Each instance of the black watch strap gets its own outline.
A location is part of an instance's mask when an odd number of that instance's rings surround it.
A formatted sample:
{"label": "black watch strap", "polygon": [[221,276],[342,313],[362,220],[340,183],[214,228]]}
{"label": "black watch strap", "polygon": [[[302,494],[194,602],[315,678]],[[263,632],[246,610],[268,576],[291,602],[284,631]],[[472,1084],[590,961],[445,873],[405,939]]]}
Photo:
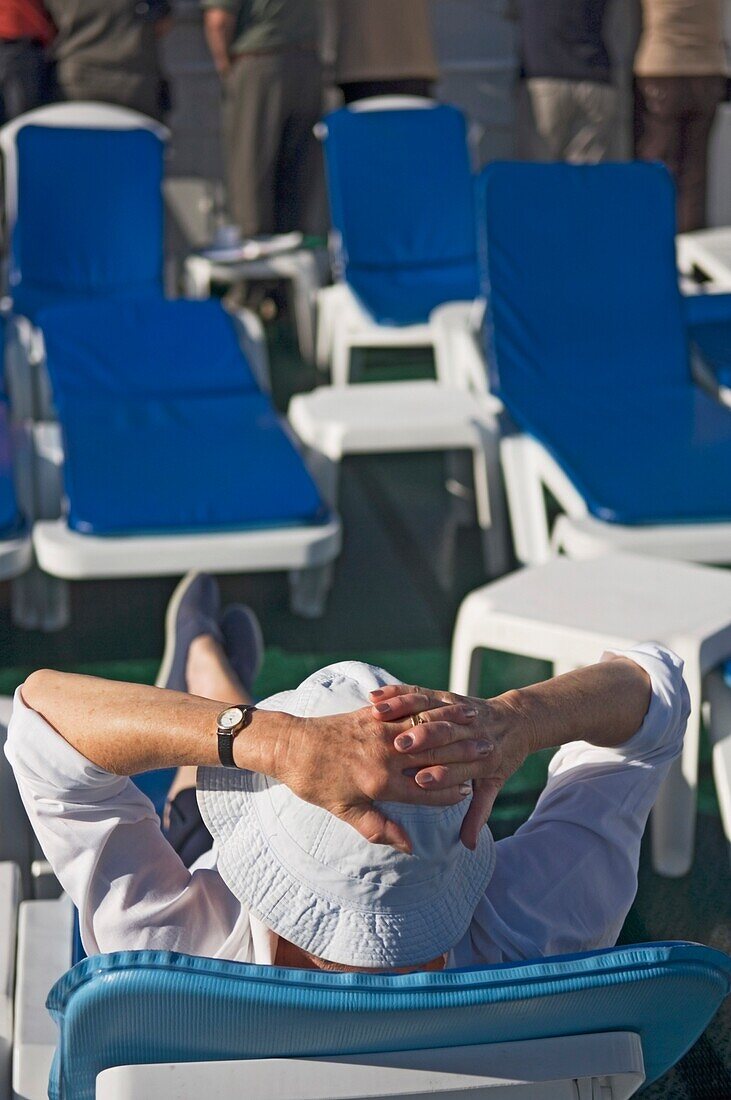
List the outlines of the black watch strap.
{"label": "black watch strap", "polygon": [[218,751],[219,759],[223,767],[228,768],[237,768],[234,758],[233,750],[235,734],[218,732]]}

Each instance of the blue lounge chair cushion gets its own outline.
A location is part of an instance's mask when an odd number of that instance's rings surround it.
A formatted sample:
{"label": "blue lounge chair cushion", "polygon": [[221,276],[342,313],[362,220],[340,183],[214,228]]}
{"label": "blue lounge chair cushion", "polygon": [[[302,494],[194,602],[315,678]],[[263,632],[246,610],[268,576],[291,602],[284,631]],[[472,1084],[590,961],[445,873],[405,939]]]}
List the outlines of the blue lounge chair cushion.
{"label": "blue lounge chair cushion", "polygon": [[300,456],[267,397],[257,389],[250,369],[238,346],[232,320],[216,302],[148,302],[88,303],[46,311],[39,318],[45,341],[47,366],[64,438],[64,475],[70,528],[84,534],[193,533],[324,522],[329,514]]}
{"label": "blue lounge chair cushion", "polygon": [[146,130],[102,130],[28,125],[24,126],[17,134],[18,182],[18,212],[12,237],[13,299],[16,312],[35,315],[38,307],[52,300],[122,293],[162,293],[163,207],[161,188],[163,172],[163,143],[157,136]]}
{"label": "blue lounge chair cushion", "polygon": [[705,367],[710,370],[719,386],[731,387],[731,294],[699,294],[684,298],[685,311],[691,345]]}
{"label": "blue lounge chair cushion", "polygon": [[671,1067],[700,1035],[731,988],[731,959],[724,954],[692,943],[656,943],[486,968],[402,975],[344,974],[282,969],[153,951],[125,952],[87,958],[57,981],[46,1003],[61,1032],[49,1088],[50,1100],[93,1100],[96,1075],[110,1066],[153,1062],[319,1056],[444,1047],[619,1030],[635,1031],[641,1037],[647,1078],[651,1082]]}
{"label": "blue lounge chair cushion", "polygon": [[674,244],[674,193],[668,173],[660,165],[634,164],[589,166],[497,164],[486,167],[479,187],[484,246],[484,288],[488,301],[485,335],[493,388],[500,394],[518,427],[543,443],[579,490],[592,514],[607,521],[633,525],[731,520],[731,413],[696,388],[691,380],[685,314],[677,283]]}
{"label": "blue lounge chair cushion", "polygon": [[89,395],[59,406],[65,449],[64,475],[70,528],[84,534],[109,535],[219,531],[324,522],[328,515],[307,469],[266,396],[262,394],[236,393],[173,398],[132,398]]}
{"label": "blue lounge chair cushion", "polygon": [[43,333],[47,361],[55,395],[62,404],[92,393],[148,396],[187,395],[237,392],[258,392],[259,387],[240,348],[233,320],[217,300],[197,301],[151,298],[108,302],[82,301],[41,311],[37,322]]}
{"label": "blue lounge chair cushion", "polygon": [[442,105],[422,109],[355,111],[345,108],[328,115],[325,148],[332,223],[340,238],[348,283],[378,323],[402,325],[427,322],[430,310],[442,302],[476,298],[478,290],[473,184],[464,116],[455,108]]}

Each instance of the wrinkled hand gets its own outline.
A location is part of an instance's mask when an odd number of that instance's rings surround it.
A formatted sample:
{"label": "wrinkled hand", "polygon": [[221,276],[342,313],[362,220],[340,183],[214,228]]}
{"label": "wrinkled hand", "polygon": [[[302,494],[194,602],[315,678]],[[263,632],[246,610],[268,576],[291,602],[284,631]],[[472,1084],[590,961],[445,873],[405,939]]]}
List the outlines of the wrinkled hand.
{"label": "wrinkled hand", "polygon": [[[403,828],[386,817],[373,803],[386,801],[441,806],[458,804],[473,792],[461,775],[449,776],[432,785],[414,782],[415,767],[422,762],[394,749],[394,737],[412,730],[409,719],[385,723],[368,707],[348,713],[318,718],[292,718],[274,748],[268,773],[284,783],[302,799],[324,808],[347,822],[370,842],[390,845],[404,852],[411,852],[410,838]],[[431,714],[430,731],[443,746],[453,745],[450,761],[463,760],[468,725],[476,720],[477,710],[470,700],[448,707],[440,702],[439,715]]]}
{"label": "wrinkled hand", "polygon": [[[514,691],[489,700],[481,700],[405,685],[390,685],[370,693],[374,704],[372,712],[394,736],[394,746],[410,763],[410,773],[417,785],[433,792],[456,789],[462,783],[471,782],[473,787],[471,804],[462,824],[461,841],[468,848],[474,851],[480,831],[488,820],[498,793],[509,777],[521,766],[536,744],[535,732],[526,709],[522,706],[520,693]],[[476,711],[476,717],[467,725],[448,725],[440,717],[460,707]],[[425,721],[414,726],[409,722],[404,731],[403,718],[422,713]]]}

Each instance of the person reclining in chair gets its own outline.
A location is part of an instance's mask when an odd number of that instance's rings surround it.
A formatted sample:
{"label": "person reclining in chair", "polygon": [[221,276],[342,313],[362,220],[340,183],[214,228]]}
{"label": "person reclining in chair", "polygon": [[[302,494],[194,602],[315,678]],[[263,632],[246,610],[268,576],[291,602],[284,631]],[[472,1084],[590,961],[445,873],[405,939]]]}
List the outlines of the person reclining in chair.
{"label": "person reclining in chair", "polygon": [[[261,635],[252,612],[237,605],[220,616],[216,582],[204,575],[188,575],[171,601],[162,681],[171,691],[44,670],[33,673],[17,693],[6,748],[28,814],[49,862],[79,910],[82,942],[88,954],[126,949],[161,949],[263,964],[324,969],[397,971],[490,964],[613,946],[635,895],[640,844],[650,809],[673,759],[679,754],[690,705],[679,658],[655,644],[605,656],[592,666],[483,701],[402,685],[383,670],[351,661],[316,672],[296,688],[249,707],[249,693],[261,655]],[[496,793],[529,754],[556,747],[545,788],[531,817],[514,835],[495,844],[487,824]],[[198,766],[197,812],[190,789],[173,792],[167,838],[151,804],[128,777],[146,769]]]}

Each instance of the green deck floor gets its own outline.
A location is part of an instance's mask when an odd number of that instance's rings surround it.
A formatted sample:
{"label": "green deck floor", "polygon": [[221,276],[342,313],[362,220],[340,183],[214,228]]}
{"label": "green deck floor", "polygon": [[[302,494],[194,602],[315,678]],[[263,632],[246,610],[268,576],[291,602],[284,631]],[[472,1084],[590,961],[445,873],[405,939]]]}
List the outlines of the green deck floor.
{"label": "green deck floor", "polygon": [[[329,661],[356,658],[381,664],[403,679],[436,687],[447,687],[451,630],[461,597],[484,581],[477,530],[456,525],[443,483],[443,462],[439,454],[349,459],[344,465],[340,495],[345,538],[327,614],[317,622],[298,620],[288,612],[286,579],[280,575],[220,577],[224,601],[248,601],[259,614],[267,643],[265,663],[255,690],[261,696],[289,687]],[[0,585],[0,694],[9,694],[32,668],[48,666],[143,682],[153,682],[162,649],[164,609],[176,579],[79,583],[72,586],[72,624],[54,636],[11,628],[8,587]],[[702,761],[697,853],[692,873],[682,880],[665,880],[652,873],[645,844],[637,899],[625,925],[623,942],[690,938],[731,952],[731,874],[706,750]],[[673,1072],[642,1095],[650,1100],[731,1100],[731,1005],[727,1007]],[[545,775],[546,760],[533,759],[507,786],[496,806],[492,827],[497,837],[510,833],[529,814]],[[282,408],[292,392],[312,387],[313,375],[295,356],[290,331],[283,324],[270,331],[275,395]],[[482,689],[486,695],[541,679],[551,672],[546,664],[492,653],[485,663]],[[368,377],[415,377],[429,370],[420,353],[402,353],[397,361],[368,360]]]}

